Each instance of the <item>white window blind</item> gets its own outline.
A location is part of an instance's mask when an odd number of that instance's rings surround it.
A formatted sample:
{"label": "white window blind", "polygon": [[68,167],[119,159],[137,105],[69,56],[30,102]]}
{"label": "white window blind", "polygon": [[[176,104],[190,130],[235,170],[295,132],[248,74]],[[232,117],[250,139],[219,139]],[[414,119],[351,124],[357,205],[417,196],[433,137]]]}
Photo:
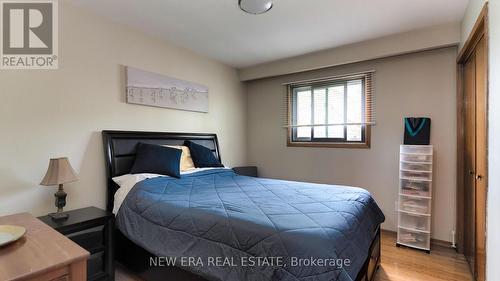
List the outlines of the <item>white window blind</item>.
{"label": "white window blind", "polygon": [[373,71],[355,74],[305,81],[287,83],[287,93],[286,98],[287,114],[285,124],[289,129],[292,141],[346,142],[364,142],[366,137],[366,127],[375,124],[375,112],[373,88]]}

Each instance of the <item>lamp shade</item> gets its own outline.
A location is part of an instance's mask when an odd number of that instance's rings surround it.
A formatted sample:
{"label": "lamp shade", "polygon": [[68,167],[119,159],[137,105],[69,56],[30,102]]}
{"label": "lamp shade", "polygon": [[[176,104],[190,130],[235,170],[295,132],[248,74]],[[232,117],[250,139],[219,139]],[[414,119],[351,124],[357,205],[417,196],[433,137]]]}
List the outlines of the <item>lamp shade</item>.
{"label": "lamp shade", "polygon": [[73,182],[78,180],[77,176],[74,170],[71,166],[69,162],[68,158],[64,157],[65,158],[60,158],[50,159],[49,166],[45,176],[40,184],[46,186],[50,186]]}

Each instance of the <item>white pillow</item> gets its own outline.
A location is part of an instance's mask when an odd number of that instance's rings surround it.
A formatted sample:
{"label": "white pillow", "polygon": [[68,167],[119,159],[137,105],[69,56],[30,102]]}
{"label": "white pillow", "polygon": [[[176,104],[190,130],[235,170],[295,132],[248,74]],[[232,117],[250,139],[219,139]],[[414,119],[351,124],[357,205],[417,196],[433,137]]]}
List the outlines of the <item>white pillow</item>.
{"label": "white pillow", "polygon": [[139,174],[128,174],[112,178],[113,181],[121,187],[115,192],[114,199],[114,203],[113,212],[116,216],[121,205],[129,192],[135,185],[137,183],[146,179],[159,177],[164,175],[154,174],[143,173]]}

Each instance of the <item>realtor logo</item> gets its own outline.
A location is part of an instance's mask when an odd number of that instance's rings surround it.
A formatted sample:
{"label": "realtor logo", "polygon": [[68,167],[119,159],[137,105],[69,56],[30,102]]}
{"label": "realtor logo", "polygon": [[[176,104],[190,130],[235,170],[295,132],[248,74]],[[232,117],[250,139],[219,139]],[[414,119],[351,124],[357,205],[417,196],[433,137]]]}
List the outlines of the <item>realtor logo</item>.
{"label": "realtor logo", "polygon": [[32,1],[6,0],[0,0],[0,13],[2,16],[1,24],[0,67],[4,69],[58,69],[58,40],[57,1],[53,0],[36,0]]}

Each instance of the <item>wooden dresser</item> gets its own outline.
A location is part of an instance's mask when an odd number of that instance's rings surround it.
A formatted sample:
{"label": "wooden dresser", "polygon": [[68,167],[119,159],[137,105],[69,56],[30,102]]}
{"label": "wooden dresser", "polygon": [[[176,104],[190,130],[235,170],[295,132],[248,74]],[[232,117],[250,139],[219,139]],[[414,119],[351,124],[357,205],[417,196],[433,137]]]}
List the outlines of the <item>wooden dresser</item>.
{"label": "wooden dresser", "polygon": [[24,237],[13,243],[0,248],[0,280],[23,280],[54,281],[71,280],[82,281],[87,279],[87,262],[88,252],[63,235],[53,229],[31,215],[27,213],[22,213],[8,216],[0,217],[0,224],[16,225],[25,227],[27,231]]}

